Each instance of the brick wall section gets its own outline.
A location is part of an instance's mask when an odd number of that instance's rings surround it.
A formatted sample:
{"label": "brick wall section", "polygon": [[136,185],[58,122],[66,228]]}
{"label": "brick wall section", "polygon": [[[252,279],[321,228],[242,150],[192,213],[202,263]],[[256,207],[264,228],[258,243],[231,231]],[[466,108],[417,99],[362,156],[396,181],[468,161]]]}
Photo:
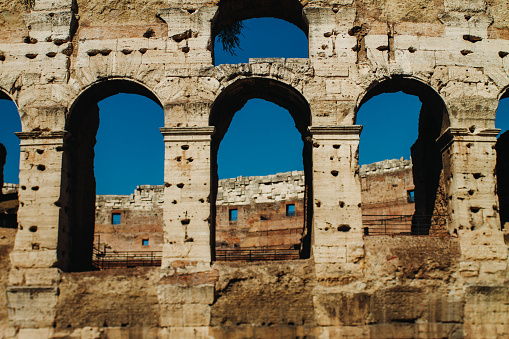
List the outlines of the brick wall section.
{"label": "brick wall section", "polygon": [[360,170],[362,193],[362,211],[363,215],[412,215],[415,210],[414,203],[409,202],[408,197],[408,192],[414,189],[412,170],[412,164],[410,160],[406,160],[402,159],[398,159],[386,160],[367,165],[363,165]]}
{"label": "brick wall section", "polygon": [[[156,186],[145,185],[138,186],[134,193],[130,195],[107,195],[97,196],[96,203],[96,207],[95,242],[99,241],[108,245],[113,249],[117,251],[160,251],[163,241],[163,211],[162,207],[163,201],[163,186]],[[112,224],[112,213],[120,213],[120,224],[116,225]],[[143,245],[143,240],[148,240],[148,245]]]}

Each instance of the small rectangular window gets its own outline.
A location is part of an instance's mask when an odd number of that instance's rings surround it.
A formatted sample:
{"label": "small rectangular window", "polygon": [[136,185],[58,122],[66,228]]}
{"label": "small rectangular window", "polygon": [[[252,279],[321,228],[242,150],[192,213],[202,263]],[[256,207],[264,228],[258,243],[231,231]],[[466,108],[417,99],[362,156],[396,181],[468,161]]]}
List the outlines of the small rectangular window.
{"label": "small rectangular window", "polygon": [[230,209],[229,212],[229,221],[237,221],[238,217],[238,213],[237,209]]}
{"label": "small rectangular window", "polygon": [[121,224],[121,214],[119,212],[116,212],[112,213],[112,223],[113,225],[117,225]]}
{"label": "small rectangular window", "polygon": [[408,190],[407,193],[407,199],[408,203],[415,203],[414,190]]}
{"label": "small rectangular window", "polygon": [[295,204],[290,204],[286,205],[286,216],[288,217],[295,216]]}
{"label": "small rectangular window", "polygon": [[149,239],[143,239],[142,242],[142,246],[148,246],[149,244]]}

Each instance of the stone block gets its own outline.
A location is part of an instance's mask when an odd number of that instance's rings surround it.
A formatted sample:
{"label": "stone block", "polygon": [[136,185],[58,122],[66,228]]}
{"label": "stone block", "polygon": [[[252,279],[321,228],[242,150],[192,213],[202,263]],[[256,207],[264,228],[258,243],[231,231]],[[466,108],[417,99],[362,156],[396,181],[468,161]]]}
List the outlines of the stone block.
{"label": "stone block", "polygon": [[22,328],[43,328],[52,326],[55,316],[58,293],[58,287],[36,286],[22,286],[18,287],[7,287],[7,294],[9,317],[13,324]]}

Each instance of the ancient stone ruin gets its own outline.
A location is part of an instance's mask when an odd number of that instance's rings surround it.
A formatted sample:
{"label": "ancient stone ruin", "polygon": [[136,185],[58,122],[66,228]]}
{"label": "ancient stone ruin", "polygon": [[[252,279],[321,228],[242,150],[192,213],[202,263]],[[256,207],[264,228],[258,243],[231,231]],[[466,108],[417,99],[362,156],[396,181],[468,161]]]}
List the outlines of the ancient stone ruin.
{"label": "ancient stone ruin", "polygon": [[[505,0],[376,0],[222,0],[218,1],[180,0],[0,0],[0,85],[2,98],[15,101],[21,119],[18,229],[0,228],[0,338],[102,338],[124,337],[193,338],[270,337],[472,338],[509,336],[508,244],[503,239],[509,228],[500,224],[504,206],[503,159],[504,146],[497,147],[496,111],[499,100],[508,95],[509,5]],[[263,98],[289,110],[304,141],[304,169],[303,234],[298,259],[251,263],[216,261],[218,207],[217,151],[235,112],[251,98]],[[120,92],[144,95],[164,108],[163,134],[165,147],[163,203],[160,207],[163,228],[160,266],[93,271],[92,261],[96,203],[93,148],[99,121],[98,101]],[[426,234],[417,229],[402,235],[366,235],[362,209],[361,171],[357,162],[362,126],[356,124],[358,108],[375,95],[398,91],[416,95],[422,101],[418,138],[412,149],[415,217],[434,227]],[[308,35],[309,57],[304,59],[252,59],[246,64],[213,66],[213,46],[216,35],[240,20],[271,16],[293,23]]]}

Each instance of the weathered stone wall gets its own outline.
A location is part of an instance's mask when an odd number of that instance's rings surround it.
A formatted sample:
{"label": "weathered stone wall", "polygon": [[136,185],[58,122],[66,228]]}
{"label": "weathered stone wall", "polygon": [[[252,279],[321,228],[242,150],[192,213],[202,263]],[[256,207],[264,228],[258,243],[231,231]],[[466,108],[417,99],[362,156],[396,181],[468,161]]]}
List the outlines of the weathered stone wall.
{"label": "weathered stone wall", "polygon": [[[134,193],[129,196],[121,195],[103,195],[97,196],[96,203],[95,226],[94,232],[95,238],[94,242],[104,245],[105,243],[111,250],[118,251],[160,251],[163,243],[163,202],[164,186],[155,186],[143,185],[137,187]],[[120,224],[114,225],[112,221],[112,213],[120,213]],[[143,244],[144,239],[148,241],[148,245]]]}
{"label": "weathered stone wall", "polygon": [[[163,219],[163,256],[157,288],[161,332],[176,336],[209,336],[216,272],[212,269],[217,181],[216,152],[235,112],[253,97],[269,100],[289,110],[304,141],[306,230],[317,287],[312,291],[315,315],[321,336],[372,336],[443,337],[456,332],[456,323],[464,324],[457,336],[507,336],[507,312],[504,298],[508,253],[501,229],[496,191],[495,113],[499,100],[509,86],[507,58],[509,51],[507,20],[509,5],[505,0],[370,1],[366,0],[325,1],[267,0],[233,1],[170,0],[162,2],[141,0],[115,1],[36,0],[23,7],[18,1],[0,1],[0,89],[17,104],[22,124],[18,229],[12,253],[7,295],[10,321],[18,337],[49,337],[56,318],[64,272],[89,269],[94,229],[95,184],[93,166],[95,135],[99,123],[97,101],[120,92],[143,94],[164,108],[165,161]],[[371,291],[364,268],[369,257],[367,241],[362,235],[362,205],[358,155],[362,127],[354,125],[359,107],[376,94],[400,91],[418,96],[423,103],[413,169],[424,173],[415,187],[430,187],[423,205],[428,214],[436,210],[437,202],[448,211],[447,230],[459,245],[459,258],[450,279],[422,287],[418,281],[386,291]],[[264,16],[277,17],[296,24],[308,35],[309,57],[304,59],[256,59],[241,65],[213,65],[213,43],[216,33],[235,21]],[[344,323],[327,310],[339,300],[365,300],[364,292],[381,298],[367,309],[359,306],[359,317]],[[401,306],[433,295],[448,311],[439,317],[423,317],[418,308],[396,307],[380,313],[388,299]],[[465,300],[463,321],[456,316],[455,296]],[[476,310],[497,311],[500,317],[483,317]],[[356,326],[364,319],[380,321],[376,325]],[[361,294],[343,296],[342,286]],[[405,317],[395,314],[405,308]],[[439,286],[433,293],[428,286]]]}
{"label": "weathered stone wall", "polygon": [[414,188],[412,173],[412,164],[410,160],[400,160],[394,159],[361,166],[360,170],[360,174],[362,194],[362,211],[363,215],[413,215],[415,208],[413,201],[409,200],[410,192],[413,192]]}

